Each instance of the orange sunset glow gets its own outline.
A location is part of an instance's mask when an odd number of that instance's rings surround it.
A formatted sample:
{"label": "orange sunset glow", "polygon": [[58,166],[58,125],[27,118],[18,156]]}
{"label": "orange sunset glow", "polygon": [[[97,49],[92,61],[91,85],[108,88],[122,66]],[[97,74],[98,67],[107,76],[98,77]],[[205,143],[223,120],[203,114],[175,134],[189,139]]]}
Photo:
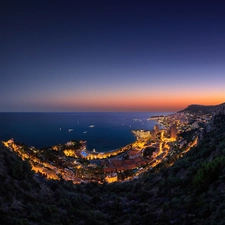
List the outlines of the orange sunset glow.
{"label": "orange sunset glow", "polygon": [[[196,8],[181,4],[176,7],[166,1],[163,10],[156,2],[151,6],[141,7],[135,7],[131,4],[111,3],[103,8],[84,6],[86,13],[73,13],[74,6],[62,9],[56,5],[52,8],[51,16],[39,14],[39,9],[33,8],[27,10],[21,4],[21,10],[16,7],[11,9],[9,17],[3,15],[5,23],[2,29],[5,34],[1,39],[3,63],[0,68],[2,76],[0,94],[1,112],[22,112],[109,111],[177,111],[191,104],[215,105],[225,101],[224,83],[225,85],[225,56],[224,34],[222,15],[213,13],[210,6],[204,14],[200,13],[205,7]],[[109,12],[111,7],[115,10],[115,14]],[[22,14],[12,19],[20,10]],[[59,14],[60,10],[65,10],[65,13]],[[72,15],[68,21],[67,15]]]}

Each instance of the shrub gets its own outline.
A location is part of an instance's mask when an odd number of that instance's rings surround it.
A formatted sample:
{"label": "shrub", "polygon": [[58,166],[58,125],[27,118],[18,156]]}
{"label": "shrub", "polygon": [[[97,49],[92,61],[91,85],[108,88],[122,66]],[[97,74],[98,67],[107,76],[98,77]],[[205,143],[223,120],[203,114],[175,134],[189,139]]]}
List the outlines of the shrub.
{"label": "shrub", "polygon": [[209,162],[203,163],[201,167],[197,172],[193,179],[193,185],[198,191],[202,192],[206,190],[210,184],[217,180],[220,172],[223,170],[224,165],[225,161],[225,157],[223,156],[219,157],[218,157],[213,160]]}

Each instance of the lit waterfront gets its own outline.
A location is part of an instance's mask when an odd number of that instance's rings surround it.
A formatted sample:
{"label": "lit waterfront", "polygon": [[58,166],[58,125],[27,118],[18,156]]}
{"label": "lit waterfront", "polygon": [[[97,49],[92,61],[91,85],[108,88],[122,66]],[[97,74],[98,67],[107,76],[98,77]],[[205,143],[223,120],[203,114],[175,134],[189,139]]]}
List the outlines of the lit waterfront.
{"label": "lit waterfront", "polygon": [[[104,112],[82,113],[76,112],[78,113],[0,113],[0,125],[2,129],[0,131],[0,140],[8,140],[13,137],[17,142],[24,143],[28,146],[34,146],[37,148],[43,148],[61,143],[65,143],[71,140],[86,140],[87,142],[86,146],[89,151],[96,149],[97,152],[105,152],[114,149],[118,149],[135,141],[135,137],[132,135],[131,130],[136,129],[152,129],[156,122],[146,120],[155,113],[150,112],[143,113],[139,112],[135,113],[131,112]],[[94,125],[94,128],[89,126]],[[70,128],[72,131],[68,132]]]}
{"label": "lit waterfront", "polygon": [[[16,143],[11,139],[2,143],[8,148],[15,152],[24,160],[29,160],[33,170],[37,173],[44,175],[48,179],[58,179],[70,180],[75,183],[95,181],[99,183],[121,181],[131,179],[144,172],[161,164],[165,166],[171,166],[177,158],[181,157],[198,143],[198,137],[202,127],[206,125],[211,118],[203,114],[202,116],[186,113],[179,113],[155,118],[158,124],[151,130],[131,130],[137,140],[121,148],[105,152],[92,151],[88,151],[86,147],[86,141],[70,141],[64,144],[55,145],[44,149],[37,149],[34,147],[29,147]],[[182,138],[182,134],[188,132],[192,132],[189,140]]]}

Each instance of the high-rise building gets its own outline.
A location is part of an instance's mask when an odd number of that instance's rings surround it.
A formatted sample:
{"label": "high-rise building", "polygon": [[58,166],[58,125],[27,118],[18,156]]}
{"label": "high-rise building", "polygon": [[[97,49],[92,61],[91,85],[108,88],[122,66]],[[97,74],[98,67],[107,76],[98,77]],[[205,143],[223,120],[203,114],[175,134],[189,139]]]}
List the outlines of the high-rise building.
{"label": "high-rise building", "polygon": [[154,125],[154,131],[158,131],[157,132],[159,131],[159,126],[158,125]]}
{"label": "high-rise building", "polygon": [[173,124],[170,128],[170,138],[171,138],[175,139],[177,136],[177,129],[176,124]]}

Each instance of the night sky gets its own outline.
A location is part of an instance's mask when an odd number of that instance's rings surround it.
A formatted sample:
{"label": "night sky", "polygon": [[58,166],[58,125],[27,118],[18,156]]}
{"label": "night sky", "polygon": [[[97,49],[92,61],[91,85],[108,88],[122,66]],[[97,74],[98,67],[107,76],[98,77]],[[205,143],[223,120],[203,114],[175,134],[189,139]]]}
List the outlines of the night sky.
{"label": "night sky", "polygon": [[184,108],[190,104],[198,104],[213,105],[225,102],[225,1],[209,0],[196,1],[172,0],[151,0],[147,1],[117,0],[83,0],[65,1],[49,0],[12,1],[8,0],[0,2],[0,112],[24,112],[107,111],[176,111]]}

